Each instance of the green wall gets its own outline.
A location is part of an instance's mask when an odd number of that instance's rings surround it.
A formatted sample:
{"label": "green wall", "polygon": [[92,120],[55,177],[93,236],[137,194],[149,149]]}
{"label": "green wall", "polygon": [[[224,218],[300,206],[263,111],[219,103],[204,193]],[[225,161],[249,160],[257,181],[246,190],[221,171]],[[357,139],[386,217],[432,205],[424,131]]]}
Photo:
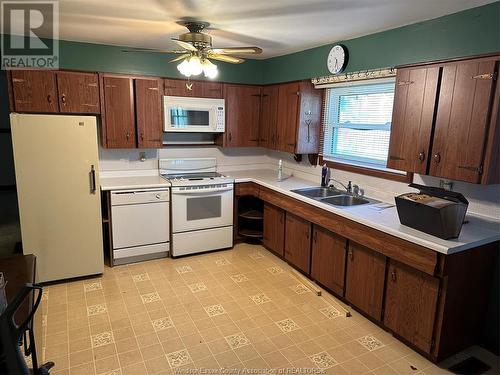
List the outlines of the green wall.
{"label": "green wall", "polygon": [[[344,41],[337,41],[347,46],[349,53],[349,60],[346,72],[376,68],[391,67],[395,65],[500,51],[500,1],[490,4],[442,17],[382,32]],[[263,82],[268,83],[281,82],[329,75],[326,65],[326,59],[334,40],[332,44],[278,57],[271,58],[263,61]]]}
{"label": "green wall", "polygon": [[[121,51],[127,47],[94,44],[68,41],[60,41],[60,68],[69,69],[94,71],[154,75],[183,78],[176,69],[177,63],[169,63],[174,55],[155,53],[125,53]],[[261,61],[253,60],[248,60],[242,64],[232,64],[217,62],[219,69],[219,75],[216,80],[228,82],[249,83],[262,82],[262,74]],[[196,79],[203,79],[203,75],[196,77]]]}

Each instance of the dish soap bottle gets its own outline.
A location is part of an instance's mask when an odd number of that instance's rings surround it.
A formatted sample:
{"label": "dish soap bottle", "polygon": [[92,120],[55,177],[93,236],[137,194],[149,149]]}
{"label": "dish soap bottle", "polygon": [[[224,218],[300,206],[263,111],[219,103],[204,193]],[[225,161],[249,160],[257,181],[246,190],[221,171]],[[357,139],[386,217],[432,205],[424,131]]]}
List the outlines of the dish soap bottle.
{"label": "dish soap bottle", "polygon": [[325,163],[322,168],[321,179],[321,186],[323,187],[327,187],[329,180],[328,172],[328,168],[326,164],[327,163]]}
{"label": "dish soap bottle", "polygon": [[283,164],[281,159],[280,158],[278,165],[277,179],[278,181],[282,181],[283,179]]}

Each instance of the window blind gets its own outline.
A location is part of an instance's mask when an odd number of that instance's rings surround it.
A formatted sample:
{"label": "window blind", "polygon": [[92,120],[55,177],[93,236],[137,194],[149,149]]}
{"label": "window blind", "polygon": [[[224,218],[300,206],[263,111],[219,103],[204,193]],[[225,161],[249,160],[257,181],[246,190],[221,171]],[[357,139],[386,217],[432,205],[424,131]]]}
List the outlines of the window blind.
{"label": "window blind", "polygon": [[365,81],[361,84],[351,86],[326,89],[324,97],[322,139],[323,143],[321,147],[323,159],[353,162],[371,165],[378,167],[385,167],[387,159],[394,97],[394,79],[387,82],[369,82]]}

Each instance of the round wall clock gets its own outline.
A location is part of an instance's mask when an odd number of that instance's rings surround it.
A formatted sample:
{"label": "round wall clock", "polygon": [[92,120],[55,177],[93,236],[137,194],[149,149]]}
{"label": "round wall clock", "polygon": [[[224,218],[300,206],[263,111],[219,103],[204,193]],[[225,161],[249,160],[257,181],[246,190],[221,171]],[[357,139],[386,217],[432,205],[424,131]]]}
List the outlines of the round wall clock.
{"label": "round wall clock", "polygon": [[327,64],[328,70],[333,74],[337,74],[343,72],[347,65],[348,59],[348,52],[345,46],[339,44],[332,47],[328,55]]}

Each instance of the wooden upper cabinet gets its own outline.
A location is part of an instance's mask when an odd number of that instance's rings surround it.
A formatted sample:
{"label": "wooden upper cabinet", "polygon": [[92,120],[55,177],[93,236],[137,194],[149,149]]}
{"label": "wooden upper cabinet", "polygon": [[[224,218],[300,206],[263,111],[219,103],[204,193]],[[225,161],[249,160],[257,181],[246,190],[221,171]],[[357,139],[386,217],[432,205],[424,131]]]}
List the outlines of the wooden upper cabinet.
{"label": "wooden upper cabinet", "polygon": [[311,240],[311,224],[310,222],[288,212],[286,213],[285,232],[285,241],[284,258],[293,265],[298,268],[306,274],[310,273]]}
{"label": "wooden upper cabinet", "polygon": [[345,296],[348,301],[372,317],[377,320],[381,320],[386,264],[386,257],[381,254],[354,242],[349,242]]}
{"label": "wooden upper cabinet", "polygon": [[387,327],[425,352],[430,354],[431,350],[438,296],[439,286],[439,279],[433,277],[392,260],[390,260],[385,301],[384,323]]}
{"label": "wooden upper cabinet", "polygon": [[251,147],[258,146],[259,136],[260,104],[261,90],[260,86],[224,84],[224,89],[226,120],[225,140],[224,145],[230,147]]}
{"label": "wooden upper cabinet", "polygon": [[56,75],[54,71],[31,70],[15,70],[10,72],[11,76],[12,89],[12,93],[14,104],[14,110],[20,112],[55,113],[59,111],[58,105],[56,79]]}
{"label": "wooden upper cabinet", "polygon": [[273,149],[276,148],[277,134],[277,119],[278,105],[279,85],[273,85],[271,86],[264,86],[262,89],[261,110],[261,114],[259,132],[259,146]]}
{"label": "wooden upper cabinet", "polygon": [[341,296],[344,296],[344,284],[347,248],[347,239],[315,225],[313,230],[312,251],[311,275],[314,280]]}
{"label": "wooden upper cabinet", "polygon": [[438,89],[440,67],[419,67],[415,68],[403,68],[397,70],[396,82],[390,140],[389,153],[387,167],[390,168],[423,174],[427,173],[427,168],[429,157],[434,116]]}
{"label": "wooden upper cabinet", "polygon": [[99,97],[98,76],[96,73],[66,72],[57,72],[57,81],[59,104],[60,112],[65,113],[73,113],[96,114],[100,113]]}
{"label": "wooden upper cabinet", "polygon": [[223,98],[223,87],[222,83],[216,82],[203,81],[201,82],[196,82],[193,89],[195,97],[212,98],[219,99]]}
{"label": "wooden upper cabinet", "polygon": [[164,95],[171,96],[203,97],[204,98],[223,98],[223,86],[221,82],[203,81],[192,81],[188,82],[187,80],[179,79],[163,79],[164,91]]}
{"label": "wooden upper cabinet", "polygon": [[276,149],[285,152],[294,153],[297,145],[297,124],[299,103],[300,87],[299,82],[293,82],[279,85],[279,92],[277,116],[277,136]]}
{"label": "wooden upper cabinet", "polygon": [[138,148],[162,148],[162,142],[163,126],[162,117],[162,81],[159,79],[148,79],[134,79],[135,91],[135,101],[137,129]]}
{"label": "wooden upper cabinet", "polygon": [[444,65],[442,75],[439,97],[439,103],[436,116],[432,156],[429,174],[434,176],[476,183],[480,182],[483,171],[484,156],[494,95],[494,78],[498,71],[498,61],[477,59]]}
{"label": "wooden upper cabinet", "polygon": [[322,111],[322,95],[323,91],[315,88],[311,82],[309,80],[305,81],[301,81],[299,87],[299,103],[297,123],[297,136],[295,153],[300,154],[317,154],[319,150],[319,142]]}
{"label": "wooden upper cabinet", "polygon": [[132,77],[109,76],[104,75],[102,78],[102,108],[101,113],[103,117],[103,145],[108,148],[136,148],[135,114],[134,97],[134,81]]}
{"label": "wooden upper cabinet", "polygon": [[188,90],[186,85],[187,81],[186,80],[174,79],[165,79],[163,80],[164,88],[164,95],[169,96],[192,96],[190,91]]}
{"label": "wooden upper cabinet", "polygon": [[280,256],[284,256],[285,218],[285,211],[275,206],[265,203],[263,210],[263,243],[266,247]]}
{"label": "wooden upper cabinet", "polygon": [[321,112],[322,90],[315,90],[310,81],[299,81],[279,85],[279,92],[277,116],[277,140],[276,149],[282,151],[291,153],[306,154],[318,153],[319,141],[319,132],[321,120]]}

